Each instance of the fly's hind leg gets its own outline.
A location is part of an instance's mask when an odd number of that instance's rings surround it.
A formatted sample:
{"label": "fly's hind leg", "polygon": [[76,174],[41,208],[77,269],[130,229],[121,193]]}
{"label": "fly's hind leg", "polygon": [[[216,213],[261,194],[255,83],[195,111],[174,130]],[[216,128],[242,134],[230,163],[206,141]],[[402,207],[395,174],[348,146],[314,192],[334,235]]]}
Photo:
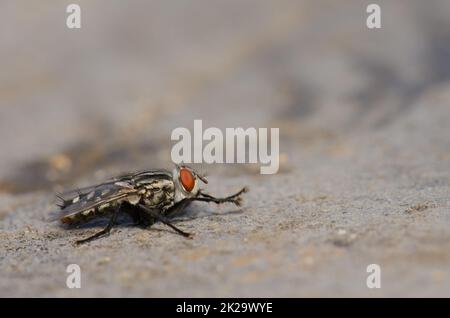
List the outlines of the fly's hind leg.
{"label": "fly's hind leg", "polygon": [[93,240],[105,234],[109,233],[113,226],[114,226],[118,216],[121,206],[120,204],[115,207],[108,224],[107,225],[104,229],[87,238],[79,240],[76,241],[76,244],[82,244]]}

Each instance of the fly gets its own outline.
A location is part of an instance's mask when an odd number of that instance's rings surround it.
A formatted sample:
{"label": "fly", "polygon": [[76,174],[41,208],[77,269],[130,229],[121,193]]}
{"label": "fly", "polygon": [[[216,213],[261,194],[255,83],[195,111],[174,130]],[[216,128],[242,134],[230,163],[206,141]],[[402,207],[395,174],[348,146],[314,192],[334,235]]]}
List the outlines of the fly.
{"label": "fly", "polygon": [[79,225],[98,217],[109,216],[109,221],[105,228],[89,237],[76,241],[77,244],[85,243],[108,233],[113,228],[120,213],[129,214],[136,225],[149,226],[158,221],[170,227],[179,234],[185,237],[193,236],[173,225],[167,217],[179,213],[193,201],[212,202],[219,204],[229,202],[241,206],[241,194],[247,191],[246,186],[235,194],[222,198],[218,198],[204,192],[199,187],[199,181],[208,184],[207,180],[189,167],[176,165],[173,171],[161,170],[149,170],[120,176],[100,184],[68,192],[64,195],[57,195],[61,201],[58,205],[61,209],[58,214],[59,221],[70,226]]}

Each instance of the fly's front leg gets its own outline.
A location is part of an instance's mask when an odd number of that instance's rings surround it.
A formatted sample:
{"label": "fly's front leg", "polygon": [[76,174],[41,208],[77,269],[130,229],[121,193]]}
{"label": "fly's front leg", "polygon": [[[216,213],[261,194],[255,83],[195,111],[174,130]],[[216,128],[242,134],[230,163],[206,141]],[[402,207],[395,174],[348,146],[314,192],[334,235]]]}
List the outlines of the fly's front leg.
{"label": "fly's front leg", "polygon": [[191,238],[192,234],[185,232],[178,228],[169,221],[169,220],[159,213],[150,208],[147,207],[141,204],[136,205],[146,213],[153,218],[172,228],[174,230],[179,234],[185,237]]}
{"label": "fly's front leg", "polygon": [[191,199],[197,201],[209,202],[213,202],[217,204],[228,202],[236,204],[238,206],[240,206],[242,202],[242,197],[241,199],[240,195],[248,191],[248,187],[244,187],[238,192],[232,195],[222,198],[217,198],[211,195],[201,192],[199,192],[199,196],[195,198]]}

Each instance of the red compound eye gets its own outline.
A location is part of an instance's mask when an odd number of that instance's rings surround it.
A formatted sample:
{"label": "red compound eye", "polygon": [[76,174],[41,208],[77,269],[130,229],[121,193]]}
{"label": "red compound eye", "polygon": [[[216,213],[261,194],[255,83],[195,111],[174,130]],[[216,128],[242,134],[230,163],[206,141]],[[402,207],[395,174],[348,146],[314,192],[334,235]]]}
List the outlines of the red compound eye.
{"label": "red compound eye", "polygon": [[179,178],[185,190],[189,192],[194,188],[195,184],[195,179],[192,173],[189,169],[183,168],[180,169]]}

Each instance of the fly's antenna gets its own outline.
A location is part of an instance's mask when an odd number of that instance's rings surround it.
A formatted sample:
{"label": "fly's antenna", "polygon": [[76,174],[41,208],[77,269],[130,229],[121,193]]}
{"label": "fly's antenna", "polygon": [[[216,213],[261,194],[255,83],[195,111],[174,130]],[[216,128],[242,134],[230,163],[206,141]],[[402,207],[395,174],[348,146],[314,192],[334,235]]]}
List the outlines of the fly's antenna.
{"label": "fly's antenna", "polygon": [[206,171],[204,169],[200,169],[202,170],[198,172],[195,172],[195,174],[203,183],[208,184],[207,175]]}
{"label": "fly's antenna", "polygon": [[207,174],[205,173],[201,173],[203,174],[197,174],[198,177],[203,183],[208,184],[208,180],[206,178]]}

